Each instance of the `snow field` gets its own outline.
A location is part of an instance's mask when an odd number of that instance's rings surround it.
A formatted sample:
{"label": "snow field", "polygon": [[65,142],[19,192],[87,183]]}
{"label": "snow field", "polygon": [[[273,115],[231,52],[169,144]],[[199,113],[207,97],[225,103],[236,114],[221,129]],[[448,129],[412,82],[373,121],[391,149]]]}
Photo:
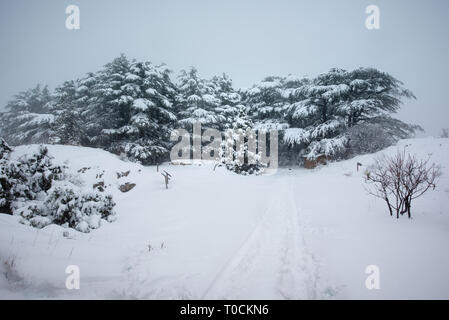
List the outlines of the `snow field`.
{"label": "snow field", "polygon": [[[364,188],[363,173],[376,155],[367,155],[310,170],[281,168],[276,175],[240,176],[208,163],[182,166],[165,164],[159,168],[174,175],[167,191],[161,175],[155,168],[124,161],[109,153],[98,149],[54,145],[47,146],[56,163],[67,163],[71,171],[86,183],[83,187],[91,189],[94,183],[104,181],[107,193],[111,193],[116,203],[117,220],[87,234],[53,225],[40,230],[20,224],[17,217],[0,214],[0,298],[127,299],[305,299],[449,298],[449,255],[446,247],[449,242],[449,182],[447,164],[449,157],[449,140],[428,138],[404,140],[380,153],[393,154],[399,148],[406,148],[422,157],[432,154],[432,161],[443,165],[443,174],[436,189],[416,200],[412,208],[413,220],[391,218],[382,200],[369,196]],[[81,290],[68,290],[65,286],[67,265],[80,266]],[[367,265],[377,265],[380,270],[380,290],[368,290],[365,286]],[[38,147],[33,145],[16,148],[12,156],[17,157]],[[137,187],[126,193],[119,192],[118,187],[126,182],[135,183]],[[129,176],[117,178],[117,172],[129,171]],[[357,161],[363,164],[360,171],[355,170]]]}

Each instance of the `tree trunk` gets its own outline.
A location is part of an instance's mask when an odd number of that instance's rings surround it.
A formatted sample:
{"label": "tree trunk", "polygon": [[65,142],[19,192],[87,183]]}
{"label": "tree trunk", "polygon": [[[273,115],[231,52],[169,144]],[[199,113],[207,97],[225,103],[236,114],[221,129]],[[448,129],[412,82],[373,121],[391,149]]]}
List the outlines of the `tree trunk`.
{"label": "tree trunk", "polygon": [[390,216],[393,216],[393,212],[389,201],[388,197],[385,197],[385,201],[387,202],[388,208],[390,212]]}
{"label": "tree trunk", "polygon": [[407,208],[408,218],[411,219],[411,200],[408,200],[407,203]]}

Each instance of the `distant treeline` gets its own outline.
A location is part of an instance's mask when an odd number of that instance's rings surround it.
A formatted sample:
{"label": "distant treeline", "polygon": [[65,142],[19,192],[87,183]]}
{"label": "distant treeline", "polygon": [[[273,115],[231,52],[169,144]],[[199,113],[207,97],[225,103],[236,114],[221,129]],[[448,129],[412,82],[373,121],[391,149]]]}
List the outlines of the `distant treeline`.
{"label": "distant treeline", "polygon": [[129,59],[125,55],[121,55],[98,71],[89,73],[80,79],[66,81],[52,92],[46,87],[38,86],[18,94],[6,105],[6,111],[0,114],[0,134],[10,144],[52,143],[98,147],[145,164],[153,164],[167,159],[171,146],[170,135],[173,129],[180,128],[190,129],[193,122],[200,121],[203,128],[213,128],[223,130],[237,128],[241,119],[245,119],[245,125],[260,130],[278,129],[280,139],[280,164],[297,163],[304,159],[315,159],[320,156],[337,159],[360,153],[376,151],[393,143],[398,139],[408,137],[421,127],[404,123],[392,117],[400,108],[404,98],[414,98],[413,93],[404,88],[402,83],[387,73],[371,68],[361,68],[351,71],[333,69],[314,78],[307,78],[270,76],[246,90],[234,88],[231,79],[225,74],[208,79],[200,78],[195,68],[184,70],[174,80],[168,67]]}

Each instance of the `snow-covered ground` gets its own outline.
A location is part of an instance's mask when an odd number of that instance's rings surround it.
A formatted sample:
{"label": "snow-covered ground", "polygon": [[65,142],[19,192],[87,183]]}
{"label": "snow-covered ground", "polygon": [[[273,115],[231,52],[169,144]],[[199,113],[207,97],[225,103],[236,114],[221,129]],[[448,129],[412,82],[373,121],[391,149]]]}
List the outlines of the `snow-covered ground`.
{"label": "snow-covered ground", "polygon": [[[187,166],[166,164],[160,167],[174,176],[167,191],[157,167],[145,167],[124,161],[102,150],[67,146],[48,146],[57,163],[67,163],[71,171],[85,181],[85,187],[90,189],[95,182],[103,181],[116,202],[117,220],[87,234],[53,225],[40,230],[20,224],[18,216],[0,215],[0,298],[83,298],[106,299],[110,298],[177,299],[306,299],[449,298],[449,167],[449,139],[426,138],[403,141],[381,153],[395,153],[398,148],[405,148],[423,158],[432,153],[432,161],[443,165],[443,175],[435,191],[430,191],[417,201],[412,208],[413,220],[391,218],[384,203],[367,194],[364,188],[363,171],[376,155],[367,155],[310,170],[283,168],[273,175],[240,176],[209,164]],[[78,265],[81,273],[81,290],[68,290],[65,285],[67,265]],[[367,265],[377,265],[380,271],[380,290],[368,290],[365,285]],[[15,149],[14,157],[33,151],[38,146],[22,146]],[[127,193],[120,192],[117,187],[126,182],[136,183],[136,187]],[[117,172],[131,170],[127,177],[117,178]],[[364,164],[361,171],[356,170],[356,162]]]}

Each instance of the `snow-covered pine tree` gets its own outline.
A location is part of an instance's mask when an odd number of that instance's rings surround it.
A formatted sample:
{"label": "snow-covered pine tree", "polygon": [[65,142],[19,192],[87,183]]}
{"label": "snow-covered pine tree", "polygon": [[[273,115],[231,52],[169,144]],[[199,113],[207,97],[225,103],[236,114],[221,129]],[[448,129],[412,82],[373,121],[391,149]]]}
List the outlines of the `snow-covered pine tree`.
{"label": "snow-covered pine tree", "polygon": [[116,131],[121,140],[123,149],[129,158],[139,161],[144,164],[154,164],[167,159],[170,145],[169,138],[174,125],[176,121],[176,116],[173,111],[173,103],[176,93],[176,89],[169,76],[170,70],[164,65],[156,66],[148,62],[134,62],[126,78],[128,82],[123,88],[124,92],[133,100],[129,110],[129,119],[127,124],[117,129]]}
{"label": "snow-covered pine tree", "polygon": [[199,78],[197,68],[191,67],[188,71],[182,70],[178,78],[178,91],[177,102],[178,116],[180,125],[189,130],[195,122],[199,122],[203,127],[219,129],[220,124],[220,118],[217,113],[217,108],[221,102],[215,95],[215,87],[213,82]]}
{"label": "snow-covered pine tree", "polygon": [[51,108],[56,117],[53,126],[53,136],[51,140],[54,143],[69,145],[82,145],[86,141],[83,125],[83,120],[81,116],[82,108],[85,106],[78,100],[79,96],[78,90],[79,84],[75,81],[66,81],[60,86],[56,88],[51,104]]}
{"label": "snow-covered pine tree", "polygon": [[302,151],[302,155],[311,160],[315,159],[323,155],[327,157],[331,157],[335,156],[345,148],[346,138],[344,135],[345,125],[345,119],[336,111],[339,104],[345,97],[349,89],[344,83],[345,71],[340,69],[333,69],[326,73],[322,74],[312,80],[307,82],[292,92],[292,97],[296,102],[291,103],[288,109],[288,117],[293,126],[284,131],[284,142],[291,144],[299,144],[305,147]]}
{"label": "snow-covered pine tree", "polygon": [[288,127],[288,125],[284,117],[285,112],[288,105],[288,94],[285,93],[285,78],[276,76],[271,76],[264,79],[250,88],[242,91],[243,98],[243,102],[248,108],[248,113],[254,123],[254,128],[268,131],[269,130],[282,130]]}
{"label": "snow-covered pine tree", "polygon": [[351,127],[360,123],[374,123],[378,124],[390,135],[396,140],[409,137],[414,134],[416,130],[422,130],[419,126],[407,124],[391,117],[391,115],[397,112],[403,103],[403,98],[416,98],[412,92],[403,87],[403,83],[387,73],[378,70],[374,68],[359,68],[349,72],[345,72],[344,83],[348,88],[347,94],[344,100],[338,105],[338,113],[345,118],[347,127]]}
{"label": "snow-covered pine tree", "polygon": [[211,80],[214,90],[214,94],[216,98],[220,101],[218,106],[215,109],[218,119],[218,130],[224,130],[233,127],[234,119],[238,116],[239,112],[239,107],[238,107],[241,102],[241,95],[233,88],[232,79],[226,74],[224,73],[220,76],[214,76]]}
{"label": "snow-covered pine tree", "polygon": [[191,66],[188,70],[182,70],[178,76],[177,89],[176,106],[178,121],[178,125],[183,128],[192,133],[191,150],[193,156],[201,152],[201,150],[196,150],[196,143],[193,141],[202,141],[202,136],[193,131],[194,124],[201,125],[202,131],[205,129],[221,129],[224,122],[224,115],[220,113],[221,99],[216,95],[219,90],[219,85],[216,81],[203,79],[199,77],[197,69]]}
{"label": "snow-covered pine tree", "polygon": [[76,81],[77,87],[76,86],[75,102],[78,119],[80,122],[81,135],[80,140],[82,145],[90,146],[94,146],[98,144],[99,134],[103,128],[102,129],[101,124],[98,120],[100,115],[103,116],[101,111],[103,111],[100,105],[99,93],[95,90],[99,87],[99,72],[95,73],[89,72],[86,76]]}
{"label": "snow-covered pine tree", "polygon": [[108,150],[118,154],[124,154],[129,158],[145,164],[151,164],[164,160],[167,156],[170,143],[169,138],[176,117],[173,111],[173,104],[176,93],[176,88],[170,79],[170,70],[164,65],[156,66],[148,62],[129,61],[126,56],[122,55],[108,64],[98,74],[93,81],[94,85],[95,97],[89,99],[92,108],[84,117],[88,119],[86,129],[91,132],[101,128],[101,133],[98,138],[92,140]]}
{"label": "snow-covered pine tree", "polygon": [[392,113],[397,112],[402,102],[401,98],[410,98],[414,97],[412,93],[402,87],[402,83],[386,73],[370,68],[361,68],[350,72],[340,69],[334,69],[302,84],[297,89],[292,91],[290,99],[295,101],[290,103],[288,110],[288,119],[291,127],[284,132],[284,142],[293,145],[302,145],[301,154],[308,159],[315,159],[320,156],[337,158],[344,155],[348,140],[347,129],[359,123],[377,123],[389,134],[396,139],[409,136],[420,127],[407,124],[391,117]]}
{"label": "snow-covered pine tree", "polygon": [[0,114],[0,133],[9,144],[16,145],[34,143],[46,143],[52,134],[52,124],[54,120],[54,115],[50,113],[49,107],[49,103],[51,99],[50,92],[46,86],[42,88],[39,85],[34,88],[18,93],[6,106],[6,111]]}
{"label": "snow-covered pine tree", "polygon": [[126,56],[122,55],[108,64],[94,77],[89,77],[89,83],[93,83],[94,97],[87,97],[90,107],[88,112],[81,112],[86,120],[86,131],[92,132],[95,137],[95,131],[101,130],[96,138],[90,140],[111,152],[125,155],[129,158],[145,164],[152,164],[166,159],[170,144],[169,137],[176,119],[173,108],[176,92],[176,88],[170,79],[170,70],[164,65],[156,66],[148,62],[129,61]]}
{"label": "snow-covered pine tree", "polygon": [[[129,80],[126,76],[130,73],[131,61],[123,54],[106,65],[97,73],[97,80],[93,88],[95,95],[95,101],[89,110],[88,118],[95,119],[95,124],[91,125],[92,142],[94,146],[101,147],[106,149],[113,148],[116,138],[116,130],[126,125],[130,118],[130,109],[133,99],[124,90],[124,86],[129,84]],[[129,90],[129,86],[126,88]]]}

